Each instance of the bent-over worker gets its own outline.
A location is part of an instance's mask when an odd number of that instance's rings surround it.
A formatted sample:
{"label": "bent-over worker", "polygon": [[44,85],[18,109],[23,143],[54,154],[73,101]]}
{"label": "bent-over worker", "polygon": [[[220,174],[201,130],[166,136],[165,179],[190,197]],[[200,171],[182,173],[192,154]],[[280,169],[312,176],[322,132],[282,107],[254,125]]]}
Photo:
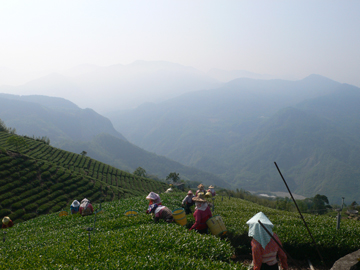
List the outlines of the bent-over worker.
{"label": "bent-over worker", "polygon": [[245,223],[249,225],[249,236],[253,238],[251,242],[253,262],[253,270],[278,270],[278,265],[277,256],[278,256],[282,269],[286,270],[288,268],[287,261],[287,257],[285,253],[277,244],[265,230],[258,221],[260,221],[281,246],[281,243],[277,235],[272,231],[273,225],[263,212],[259,212],[249,220]]}

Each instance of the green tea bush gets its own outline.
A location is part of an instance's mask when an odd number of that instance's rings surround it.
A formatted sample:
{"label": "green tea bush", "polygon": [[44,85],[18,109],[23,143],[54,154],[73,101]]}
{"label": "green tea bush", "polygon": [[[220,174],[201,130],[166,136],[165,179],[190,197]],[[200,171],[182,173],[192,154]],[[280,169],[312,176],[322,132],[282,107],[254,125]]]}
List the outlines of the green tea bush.
{"label": "green tea bush", "polygon": [[20,209],[10,214],[9,216],[11,220],[15,220],[20,217],[24,214],[26,213],[26,211],[22,209]]}
{"label": "green tea bush", "polygon": [[24,220],[28,220],[36,217],[38,215],[35,213],[30,213],[23,215],[22,219]]}
{"label": "green tea bush", "polygon": [[28,212],[34,211],[38,208],[38,204],[34,203],[32,203],[30,204],[25,206],[24,209]]}
{"label": "green tea bush", "polygon": [[11,210],[9,209],[1,209],[0,212],[0,217],[7,216],[11,213]]}

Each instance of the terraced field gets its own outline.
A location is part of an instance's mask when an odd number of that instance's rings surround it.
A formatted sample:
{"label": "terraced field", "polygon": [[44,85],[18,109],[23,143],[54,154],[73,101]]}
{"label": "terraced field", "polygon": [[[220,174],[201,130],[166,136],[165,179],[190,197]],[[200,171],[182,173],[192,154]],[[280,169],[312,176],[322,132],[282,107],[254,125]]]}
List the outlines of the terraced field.
{"label": "terraced field", "polygon": [[73,199],[80,200],[85,197],[93,201],[110,201],[133,196],[145,194],[152,190],[157,192],[166,189],[166,184],[146,178],[142,178],[120,170],[85,156],[58,149],[36,140],[25,137],[26,145],[15,151],[15,147],[7,143],[8,138],[13,135],[0,131],[0,216],[9,215],[15,223],[30,219],[42,214],[55,212],[68,207]]}

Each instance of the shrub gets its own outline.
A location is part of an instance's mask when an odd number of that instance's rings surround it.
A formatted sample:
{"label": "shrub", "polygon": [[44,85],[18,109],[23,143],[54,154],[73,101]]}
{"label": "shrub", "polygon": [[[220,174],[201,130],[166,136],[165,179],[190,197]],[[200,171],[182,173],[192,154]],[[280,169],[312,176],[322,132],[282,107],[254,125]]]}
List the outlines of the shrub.
{"label": "shrub", "polygon": [[22,216],[23,220],[25,220],[25,221],[36,217],[38,215],[35,213],[29,213]]}
{"label": "shrub", "polygon": [[41,179],[46,179],[51,178],[51,173],[48,171],[44,171],[41,175]]}
{"label": "shrub", "polygon": [[25,210],[28,212],[36,210],[38,208],[38,204],[34,203],[30,204],[26,206],[25,205]]}
{"label": "shrub", "polygon": [[20,217],[26,213],[26,211],[22,209],[20,209],[10,214],[9,216],[11,220],[15,220]]}
{"label": "shrub", "polygon": [[50,191],[53,192],[62,188],[64,185],[63,183],[59,183],[55,184],[50,187]]}
{"label": "shrub", "polygon": [[11,213],[11,210],[7,209],[1,209],[0,212],[0,217],[7,216]]}

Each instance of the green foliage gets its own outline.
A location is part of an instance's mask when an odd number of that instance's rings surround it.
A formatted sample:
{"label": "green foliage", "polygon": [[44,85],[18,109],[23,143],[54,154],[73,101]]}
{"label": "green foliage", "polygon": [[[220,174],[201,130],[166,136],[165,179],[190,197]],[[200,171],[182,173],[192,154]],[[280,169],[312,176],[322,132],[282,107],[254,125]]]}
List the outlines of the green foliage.
{"label": "green foliage", "polygon": [[180,180],[179,173],[173,172],[172,173],[168,173],[170,174],[166,177],[166,180],[171,180],[175,183],[179,181]]}
{"label": "green foliage", "polygon": [[14,135],[10,137],[9,137],[6,142],[8,145],[14,147],[17,152],[20,152],[21,148],[26,147],[28,145],[26,141],[23,137],[15,135]]}
{"label": "green foliage", "polygon": [[135,175],[141,177],[146,177],[146,170],[141,167],[139,167],[132,173]]}
{"label": "green foliage", "polygon": [[[51,268],[88,269],[94,266],[98,269],[235,269],[247,269],[240,264],[230,263],[230,257],[234,251],[229,242],[209,235],[202,235],[192,232],[176,224],[168,224],[164,222],[154,224],[150,216],[144,214],[143,211],[147,203],[144,197],[139,197],[101,204],[104,211],[101,215],[97,215],[96,228],[91,235],[91,250],[88,249],[89,236],[86,228],[94,225],[94,216],[82,217],[78,215],[71,215],[60,218],[57,213],[41,216],[16,225],[8,230],[7,241],[18,239],[9,246],[0,248],[1,253],[0,262],[3,268],[8,268],[16,264],[18,269],[32,268]],[[129,218],[124,215],[124,211],[135,208],[139,213],[138,217]],[[171,207],[175,205],[179,198],[164,197],[164,202]],[[29,218],[25,214],[22,219]],[[98,208],[98,203],[93,208]],[[26,252],[23,251],[26,245]]]}

